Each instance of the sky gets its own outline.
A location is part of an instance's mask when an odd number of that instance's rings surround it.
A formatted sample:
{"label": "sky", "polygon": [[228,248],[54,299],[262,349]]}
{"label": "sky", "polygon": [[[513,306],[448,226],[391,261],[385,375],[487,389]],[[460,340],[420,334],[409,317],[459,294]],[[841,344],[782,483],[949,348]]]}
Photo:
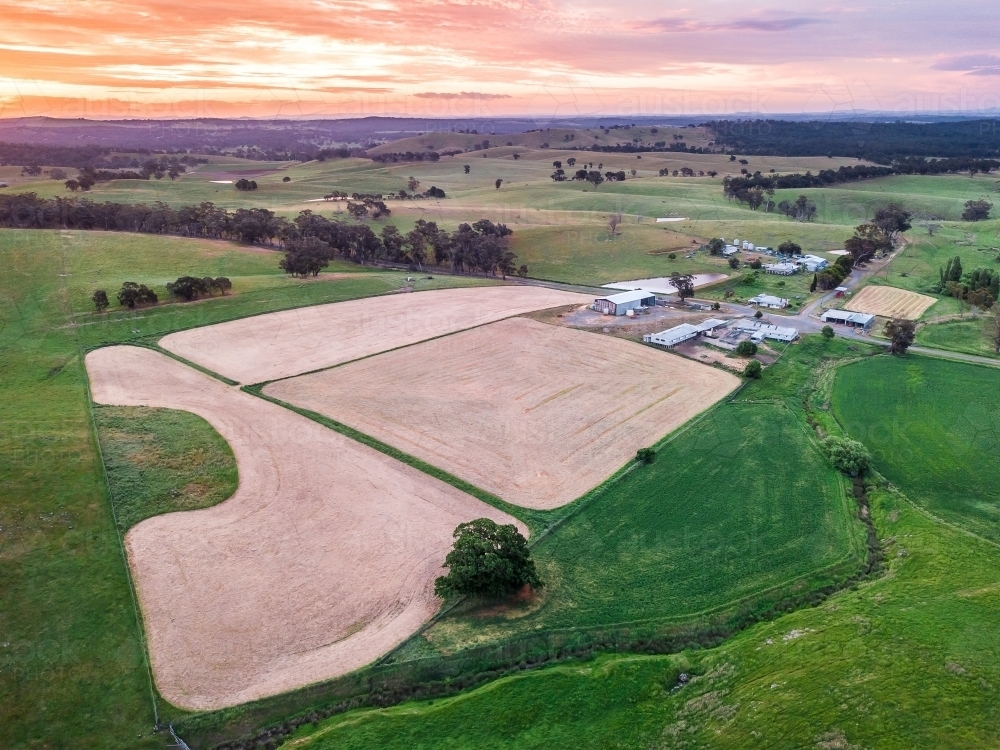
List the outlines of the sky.
{"label": "sky", "polygon": [[425,116],[429,117],[700,115],[807,113],[822,114],[877,110],[902,114],[933,111],[993,112],[1000,107],[1000,3],[981,0],[840,3],[702,1],[694,3],[613,0],[484,0],[0,0],[0,117],[44,116],[97,118]]}

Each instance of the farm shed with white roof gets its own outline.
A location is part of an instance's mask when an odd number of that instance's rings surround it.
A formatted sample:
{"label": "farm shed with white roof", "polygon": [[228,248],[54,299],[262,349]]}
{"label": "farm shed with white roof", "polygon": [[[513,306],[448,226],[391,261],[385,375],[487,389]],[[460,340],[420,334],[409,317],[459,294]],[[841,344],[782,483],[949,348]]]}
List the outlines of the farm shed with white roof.
{"label": "farm shed with white roof", "polygon": [[684,341],[695,338],[699,332],[698,327],[685,323],[658,333],[643,335],[643,342],[665,347],[671,347]]}
{"label": "farm shed with white roof", "polygon": [[875,316],[871,314],[852,312],[845,310],[833,309],[827,311],[822,315],[821,320],[825,323],[836,323],[853,327],[868,329],[874,324]]}
{"label": "farm shed with white roof", "polygon": [[627,310],[655,306],[655,295],[643,290],[634,290],[595,299],[594,309],[599,312],[610,315],[624,315]]}

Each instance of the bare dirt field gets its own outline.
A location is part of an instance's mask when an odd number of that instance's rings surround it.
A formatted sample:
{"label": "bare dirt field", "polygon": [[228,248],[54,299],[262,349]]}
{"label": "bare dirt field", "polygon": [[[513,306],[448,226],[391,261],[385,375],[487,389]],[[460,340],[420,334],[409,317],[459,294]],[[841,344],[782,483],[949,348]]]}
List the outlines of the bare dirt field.
{"label": "bare dirt field", "polygon": [[192,362],[241,383],[257,383],[307,372],[531,311],[568,304],[593,302],[592,297],[539,287],[515,286],[496,286],[438,290],[386,296],[287,310],[170,334],[159,341],[162,347]]}
{"label": "bare dirt field", "polygon": [[844,309],[851,311],[867,313],[890,318],[901,318],[916,320],[930,307],[937,301],[935,298],[910,291],[886,286],[866,286],[844,305]]}
{"label": "bare dirt field", "polygon": [[128,532],[125,542],[138,593],[157,687],[166,700],[182,708],[204,710],[239,704],[342,674],[372,661],[412,634],[439,607],[431,589],[459,523],[484,516],[506,524],[514,519],[468,495],[283,408],[230,387],[150,349],[120,346],[94,350],[85,358],[95,400],[104,404],[165,407],[193,412],[207,420],[232,445],[239,472],[239,489],[228,501],[208,509],[167,514],[143,521]]}
{"label": "bare dirt field", "polygon": [[736,377],[692,361],[628,341],[521,318],[514,318],[313,374],[268,385],[265,394],[326,415],[388,443],[518,505],[538,509],[556,508],[575,499],[623,466],[639,448],[649,445],[721,398],[740,383]]}

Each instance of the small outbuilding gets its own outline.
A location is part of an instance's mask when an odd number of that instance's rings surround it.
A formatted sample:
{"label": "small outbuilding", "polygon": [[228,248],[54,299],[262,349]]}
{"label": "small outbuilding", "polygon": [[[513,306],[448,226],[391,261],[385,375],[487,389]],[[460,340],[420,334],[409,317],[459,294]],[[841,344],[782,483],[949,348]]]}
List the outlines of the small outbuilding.
{"label": "small outbuilding", "polygon": [[748,300],[749,305],[771,309],[783,309],[788,306],[789,300],[787,299],[765,294],[760,294]]}
{"label": "small outbuilding", "polygon": [[871,328],[875,320],[875,316],[871,314],[862,313],[845,310],[833,309],[823,313],[821,320],[825,323],[835,323],[855,328],[861,328],[867,330]]}
{"label": "small outbuilding", "polygon": [[723,254],[725,257],[729,257],[741,251],[737,245],[726,245],[723,250]]}
{"label": "small outbuilding", "polygon": [[714,331],[729,324],[728,321],[712,318],[708,318],[695,326],[698,333],[705,336],[711,336]]}
{"label": "small outbuilding", "polygon": [[656,296],[645,290],[633,290],[603,297],[596,298],[593,306],[596,311],[609,315],[625,315],[628,310],[633,310],[644,307],[655,307]]}

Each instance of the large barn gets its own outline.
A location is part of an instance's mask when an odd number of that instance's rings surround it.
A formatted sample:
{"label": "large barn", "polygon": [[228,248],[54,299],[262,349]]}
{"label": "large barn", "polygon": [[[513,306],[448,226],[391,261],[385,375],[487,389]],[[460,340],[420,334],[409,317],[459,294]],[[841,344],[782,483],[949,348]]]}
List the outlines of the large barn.
{"label": "large barn", "polygon": [[654,295],[644,290],[634,290],[595,299],[594,310],[609,315],[625,315],[628,310],[643,307],[654,307],[656,301]]}

